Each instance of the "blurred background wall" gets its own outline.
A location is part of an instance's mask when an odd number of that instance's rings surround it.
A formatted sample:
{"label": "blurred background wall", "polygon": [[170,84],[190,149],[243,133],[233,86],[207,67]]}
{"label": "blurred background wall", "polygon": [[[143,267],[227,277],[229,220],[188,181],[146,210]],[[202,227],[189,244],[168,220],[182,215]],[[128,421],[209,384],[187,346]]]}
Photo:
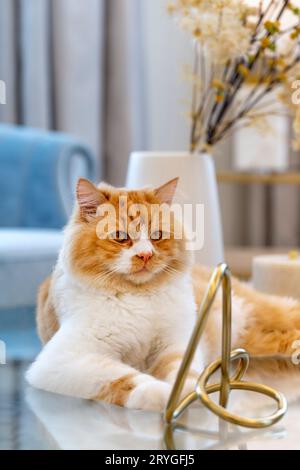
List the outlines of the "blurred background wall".
{"label": "blurred background wall", "polygon": [[[118,185],[124,184],[129,153],[133,150],[185,150],[188,144],[188,112],[190,95],[189,84],[184,79],[184,67],[192,62],[192,48],[186,36],[178,30],[165,11],[166,0],[0,0],[0,78],[7,83],[7,104],[0,107],[0,121],[65,131],[79,137],[90,146],[96,155],[99,178]],[[262,203],[263,199],[262,188],[220,187],[225,239],[227,245],[263,244],[263,234],[266,222]],[[274,227],[273,244],[298,245],[300,233],[299,188],[275,188],[273,195]],[[232,143],[228,141],[216,150],[216,163],[219,170],[230,169],[232,160]],[[292,161],[298,166],[298,156],[292,155]]]}

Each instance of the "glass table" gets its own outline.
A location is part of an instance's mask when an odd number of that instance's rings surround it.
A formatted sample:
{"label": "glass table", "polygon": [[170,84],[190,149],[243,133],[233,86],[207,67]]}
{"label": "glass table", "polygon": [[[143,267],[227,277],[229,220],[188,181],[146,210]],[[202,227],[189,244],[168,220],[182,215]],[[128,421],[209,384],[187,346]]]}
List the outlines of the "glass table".
{"label": "glass table", "polygon": [[[165,429],[159,414],[146,412],[132,411],[100,403],[95,403],[47,393],[33,389],[25,384],[24,373],[30,362],[14,360],[0,367],[0,449],[32,449],[36,450],[77,449],[131,450],[135,449],[156,450],[166,449],[167,445],[164,436]],[[268,381],[285,392],[289,401],[289,410],[284,419],[272,428],[262,430],[244,429],[233,426],[221,426],[219,420],[199,405],[189,411],[184,421],[190,430],[183,428],[175,430],[173,436],[175,449],[199,450],[204,449],[237,449],[241,450],[264,449],[300,449],[300,372],[296,370],[276,383]],[[262,402],[256,395],[254,400],[250,393],[241,395],[232,391],[230,407],[249,416],[256,416],[270,413],[269,403],[262,396]],[[264,378],[263,383],[269,382]]]}

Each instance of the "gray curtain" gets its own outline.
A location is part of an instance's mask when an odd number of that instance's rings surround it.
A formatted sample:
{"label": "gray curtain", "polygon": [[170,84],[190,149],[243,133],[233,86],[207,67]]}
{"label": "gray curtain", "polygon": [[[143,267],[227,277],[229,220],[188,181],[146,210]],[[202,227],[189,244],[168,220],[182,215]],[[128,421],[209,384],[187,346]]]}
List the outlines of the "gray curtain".
{"label": "gray curtain", "polygon": [[138,0],[0,0],[0,78],[6,82],[7,90],[7,104],[0,107],[0,121],[27,125],[35,127],[65,131],[80,138],[91,147],[97,159],[100,179],[106,179],[115,184],[124,184],[128,156],[130,152],[138,143],[137,137],[133,128],[139,108],[136,103],[137,88],[132,88],[132,82],[138,82],[138,68],[134,58],[138,56],[141,45],[132,35],[139,33],[133,24],[134,16],[139,14]]}

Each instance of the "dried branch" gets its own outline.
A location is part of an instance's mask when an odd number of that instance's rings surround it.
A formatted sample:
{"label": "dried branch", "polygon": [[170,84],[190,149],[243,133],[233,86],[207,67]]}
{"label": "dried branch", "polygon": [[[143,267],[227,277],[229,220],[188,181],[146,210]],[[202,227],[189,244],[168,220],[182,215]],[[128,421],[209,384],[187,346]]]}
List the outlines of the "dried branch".
{"label": "dried branch", "polygon": [[[196,151],[215,144],[225,137],[242,122],[254,120],[250,115],[252,111],[258,112],[260,103],[274,90],[286,82],[292,71],[300,62],[300,10],[294,7],[290,0],[270,0],[267,5],[260,0],[256,17],[256,24],[250,26],[253,16],[251,11],[251,20],[248,24],[246,9],[239,19],[239,6],[237,0],[229,0],[222,5],[216,6],[215,2],[211,1],[197,3],[193,0],[177,0],[177,11],[184,7],[183,19],[190,29],[196,42],[194,72],[197,81],[201,81],[202,87],[200,92],[195,82],[192,92],[190,147],[191,151]],[[243,44],[242,53],[234,53],[230,51],[230,40],[226,49],[224,45],[231,34],[233,21],[237,32],[236,38],[245,38],[244,32],[249,27],[249,35]],[[281,28],[282,15],[289,9],[297,17],[293,25],[285,28]],[[294,49],[284,53],[279,51],[279,46],[283,40],[289,36],[294,45]],[[207,32],[214,25],[212,18],[215,13],[216,31],[215,35],[207,33],[204,24],[208,17],[210,22]],[[253,82],[252,88],[242,96],[240,92],[246,88],[250,78]],[[225,8],[229,9],[232,16],[231,22],[226,24],[228,12]],[[240,51],[239,43],[236,39],[234,45],[236,51]],[[224,59],[219,55],[218,50],[224,52]],[[187,13],[187,8],[191,8],[189,17]],[[213,52],[217,51],[218,60]],[[205,16],[202,9],[207,9]],[[223,36],[225,43],[221,44]],[[227,33],[222,36],[223,30]],[[237,18],[240,24],[236,24]],[[212,44],[215,49],[211,50]],[[256,113],[257,118],[261,115]],[[199,12],[197,17],[197,8]]]}

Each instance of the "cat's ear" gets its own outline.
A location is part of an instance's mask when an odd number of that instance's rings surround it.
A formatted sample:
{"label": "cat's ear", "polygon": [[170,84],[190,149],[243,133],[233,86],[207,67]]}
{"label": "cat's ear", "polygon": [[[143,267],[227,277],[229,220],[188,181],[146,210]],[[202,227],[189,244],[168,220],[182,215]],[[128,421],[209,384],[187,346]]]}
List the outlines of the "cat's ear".
{"label": "cat's ear", "polygon": [[106,197],[93,183],[91,183],[88,179],[80,178],[77,184],[76,194],[78,203],[80,208],[81,214],[86,220],[91,220],[96,214],[98,206],[108,201]]}
{"label": "cat's ear", "polygon": [[158,198],[162,204],[165,203],[171,205],[176,191],[179,179],[179,177],[174,179],[173,179],[167,183],[155,190],[155,194]]}

